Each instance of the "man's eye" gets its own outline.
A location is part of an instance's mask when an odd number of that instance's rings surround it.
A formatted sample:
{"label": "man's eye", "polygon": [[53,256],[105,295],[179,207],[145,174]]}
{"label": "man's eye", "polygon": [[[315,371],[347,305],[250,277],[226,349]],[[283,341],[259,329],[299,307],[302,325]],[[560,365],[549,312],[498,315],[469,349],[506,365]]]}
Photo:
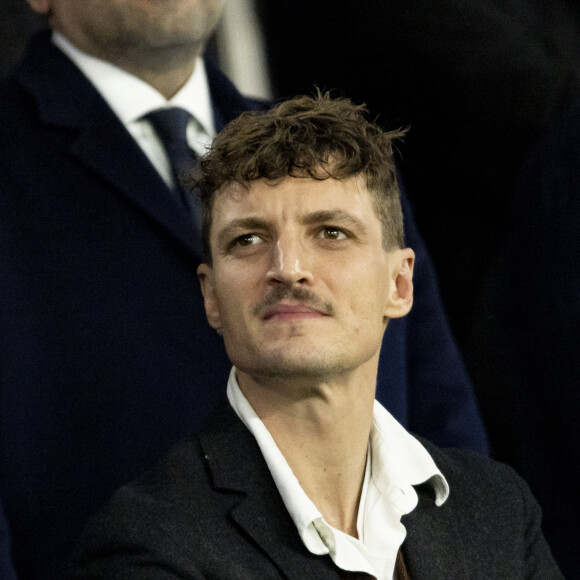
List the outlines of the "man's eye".
{"label": "man's eye", "polygon": [[328,226],[326,226],[321,229],[319,236],[324,239],[335,240],[340,240],[348,238],[343,230],[339,228]]}
{"label": "man's eye", "polygon": [[253,245],[260,243],[263,240],[256,234],[246,234],[239,236],[233,240],[231,245],[234,246],[243,246],[241,247]]}

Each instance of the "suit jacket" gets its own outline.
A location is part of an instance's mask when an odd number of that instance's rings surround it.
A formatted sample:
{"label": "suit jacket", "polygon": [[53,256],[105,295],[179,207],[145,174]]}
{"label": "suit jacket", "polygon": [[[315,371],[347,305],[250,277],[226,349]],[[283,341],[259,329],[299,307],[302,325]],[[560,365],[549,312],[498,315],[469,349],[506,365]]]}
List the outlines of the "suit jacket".
{"label": "suit jacket", "polygon": [[[172,204],[166,186],[133,139],[87,79],[50,41],[46,32],[35,38],[17,74],[0,86],[0,418],[0,489],[12,535],[14,563],[23,580],[60,578],[60,566],[87,519],[99,509],[112,490],[146,470],[174,443],[195,429],[224,391],[230,366],[220,339],[207,323],[196,273],[199,262],[194,235],[187,218]],[[407,208],[408,241],[418,253],[417,300],[410,318],[390,322],[382,361],[377,397],[406,425],[442,444],[486,448],[485,436],[473,394],[442,311],[429,259]],[[244,110],[264,106],[241,96],[223,75],[208,63],[208,77],[218,128]]]}
{"label": "suit jacket", "polygon": [[[116,492],[107,508],[92,521],[82,539],[68,580],[215,579],[338,579],[338,570],[328,556],[314,556],[304,547],[294,524],[285,507],[254,438],[226,400],[199,435],[176,446],[149,474]],[[476,579],[510,580],[536,578],[544,580],[561,578],[540,530],[539,509],[525,485],[510,468],[465,451],[443,451],[426,443],[429,451],[449,482],[451,491],[448,501],[441,507],[435,507],[433,489],[427,484],[418,487],[420,502],[417,508],[402,520],[409,533],[402,547],[411,580]]]}

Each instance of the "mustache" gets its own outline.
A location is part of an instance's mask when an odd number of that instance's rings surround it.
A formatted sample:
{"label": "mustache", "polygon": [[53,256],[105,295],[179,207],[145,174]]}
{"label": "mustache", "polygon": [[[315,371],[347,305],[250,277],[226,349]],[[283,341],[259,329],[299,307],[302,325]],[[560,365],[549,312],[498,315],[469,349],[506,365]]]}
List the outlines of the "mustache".
{"label": "mustache", "polygon": [[264,300],[257,304],[253,312],[254,316],[262,317],[268,309],[283,300],[291,300],[307,307],[312,308],[330,316],[334,314],[334,309],[331,303],[322,299],[309,290],[299,287],[290,287],[281,285],[274,287]]}

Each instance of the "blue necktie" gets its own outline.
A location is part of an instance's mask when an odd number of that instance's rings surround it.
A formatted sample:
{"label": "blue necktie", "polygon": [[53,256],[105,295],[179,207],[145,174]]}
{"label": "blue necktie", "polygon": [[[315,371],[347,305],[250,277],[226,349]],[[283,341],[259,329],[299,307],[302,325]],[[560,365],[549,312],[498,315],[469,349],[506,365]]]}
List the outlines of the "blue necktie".
{"label": "blue necktie", "polygon": [[175,185],[172,193],[179,204],[191,214],[196,224],[199,224],[199,215],[197,195],[184,189],[182,179],[193,167],[197,158],[196,154],[189,146],[187,139],[187,128],[191,115],[186,110],[176,107],[161,109],[149,113],[144,117],[152,123],[165,148],[171,167]]}

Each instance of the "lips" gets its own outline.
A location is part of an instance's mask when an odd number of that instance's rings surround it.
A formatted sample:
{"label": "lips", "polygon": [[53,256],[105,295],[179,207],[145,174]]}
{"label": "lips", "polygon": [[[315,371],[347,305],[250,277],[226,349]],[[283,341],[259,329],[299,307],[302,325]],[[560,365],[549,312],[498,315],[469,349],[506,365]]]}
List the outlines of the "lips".
{"label": "lips", "polygon": [[282,304],[278,303],[267,308],[263,314],[263,319],[269,321],[276,321],[295,320],[309,318],[319,318],[328,316],[327,314],[315,308],[300,304],[296,305]]}

